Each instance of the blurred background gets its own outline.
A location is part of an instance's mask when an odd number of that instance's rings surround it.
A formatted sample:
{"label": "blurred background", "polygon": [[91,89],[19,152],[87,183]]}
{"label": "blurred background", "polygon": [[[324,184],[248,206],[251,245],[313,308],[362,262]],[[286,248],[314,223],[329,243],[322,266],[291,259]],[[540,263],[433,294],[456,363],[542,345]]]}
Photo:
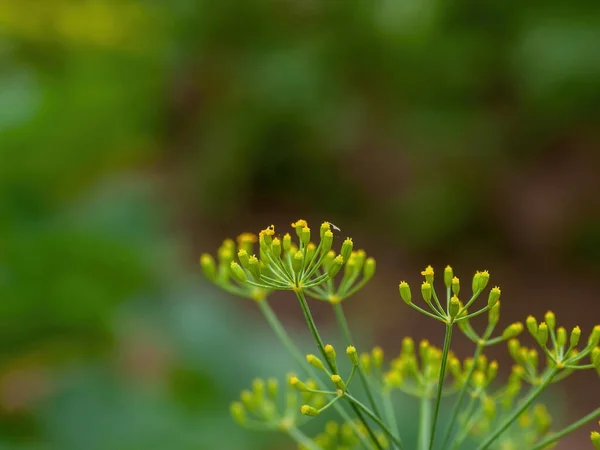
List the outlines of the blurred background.
{"label": "blurred background", "polygon": [[[0,12],[0,450],[291,449],[286,438],[246,432],[229,420],[228,405],[257,375],[283,374],[293,366],[251,303],[219,292],[200,277],[196,262],[201,251],[214,252],[223,239],[274,224],[282,232],[292,220],[331,221],[378,261],[378,276],[346,306],[351,324],[365,346],[378,342],[390,355],[398,351],[401,338],[410,335],[441,345],[444,330],[405,307],[396,291],[401,278],[417,284],[422,268],[431,263],[440,271],[448,262],[465,281],[478,269],[488,269],[504,294],[502,325],[553,309],[567,329],[579,323],[586,334],[600,318],[597,281],[600,274],[600,55],[600,3],[588,0],[536,3],[421,0],[169,0],[2,0]],[[597,374],[585,371],[572,377],[553,391],[556,428],[598,406]],[[272,304],[300,340],[307,336],[296,301],[282,294]],[[334,342],[336,332],[329,309],[315,304],[316,319]],[[591,424],[558,448],[584,448]],[[511,368],[503,346],[492,350],[506,372]],[[457,353],[467,357],[473,347],[457,337]]]}

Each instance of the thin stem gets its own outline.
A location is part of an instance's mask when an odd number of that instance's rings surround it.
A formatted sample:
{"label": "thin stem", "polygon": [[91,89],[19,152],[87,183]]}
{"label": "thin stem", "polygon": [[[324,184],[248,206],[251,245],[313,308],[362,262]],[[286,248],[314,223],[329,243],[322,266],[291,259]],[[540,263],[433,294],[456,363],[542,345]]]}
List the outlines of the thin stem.
{"label": "thin stem", "polygon": [[[308,376],[318,380],[318,375],[313,367],[307,363],[301,352],[288,335],[283,326],[271,308],[266,300],[258,302],[260,309],[270,326],[286,349],[292,356]],[[335,403],[334,407],[343,419],[345,423],[349,423],[355,433],[360,440],[362,445],[366,450],[370,450],[371,446],[369,442],[359,429],[355,422],[350,418],[348,414],[340,403]]]}
{"label": "thin stem", "polygon": [[432,292],[434,300],[442,315],[445,315],[444,310],[439,300],[434,287],[432,284]]}
{"label": "thin stem", "polygon": [[587,423],[600,417],[600,408],[598,408],[593,411],[587,415],[578,420],[572,424],[559,431],[548,436],[543,440],[537,443],[531,450],[540,450],[544,448],[549,444],[553,443],[557,441],[566,435],[574,431]]}
{"label": "thin stem", "polygon": [[[352,396],[346,391],[344,395],[351,403],[359,408],[367,414],[371,419],[377,423],[388,437],[402,450],[402,443],[399,438],[392,433],[382,420],[367,407],[354,397]],[[378,440],[375,437],[375,443],[381,448]]]}
{"label": "thin stem", "polygon": [[479,296],[483,290],[477,290],[470,299],[459,311],[458,315],[460,316],[461,313],[469,308]]}
{"label": "thin stem", "polygon": [[384,413],[387,419],[387,421],[398,435],[398,438],[401,442],[401,438],[395,414],[392,400],[391,396],[391,392],[388,390],[384,390],[382,393],[383,405]]}
{"label": "thin stem", "polygon": [[433,448],[438,415],[441,401],[443,385],[445,375],[446,367],[452,336],[453,324],[450,323],[446,325],[446,332],[445,337],[440,371],[437,390],[435,410],[433,418],[433,423],[431,429],[431,435],[429,445],[429,450]]}
{"label": "thin stem", "polygon": [[287,429],[287,432],[292,439],[304,448],[308,450],[320,450],[320,448],[313,440],[309,438],[296,427],[291,427]]}
{"label": "thin stem", "polygon": [[462,317],[457,317],[456,321],[461,321],[463,320],[470,319],[484,313],[484,312],[488,311],[491,307],[489,305],[487,306],[486,306],[480,310]]}
{"label": "thin stem", "polygon": [[[321,353],[332,373],[337,374],[337,368],[329,360],[325,351],[323,342],[311,314],[303,292],[301,291],[295,291],[306,320],[316,343]],[[351,403],[352,408],[365,427],[370,436],[374,441],[377,447],[381,450],[381,447],[368,421],[364,417],[356,405]]]}
{"label": "thin stem", "polygon": [[325,346],[322,340],[310,311],[303,292],[301,290],[295,291],[305,318],[310,330],[322,356],[325,360],[330,369],[333,374],[337,374],[336,368],[329,360],[325,351]]}
{"label": "thin stem", "polygon": [[337,402],[340,398],[340,397],[336,392],[336,396],[329,402],[321,408],[319,409],[319,413],[320,413],[326,410]]}
{"label": "thin stem", "polygon": [[352,368],[351,372],[346,383],[347,387],[349,386],[356,372],[357,368],[358,367],[353,365]]}
{"label": "thin stem", "polygon": [[444,438],[442,448],[446,448],[449,440],[451,436],[454,425],[467,392],[467,387],[469,384],[477,365],[476,362],[483,350],[484,346],[480,344],[478,344],[473,356],[473,363],[469,369],[469,371],[460,389],[458,398],[455,403],[451,413],[449,421],[444,434]]}
{"label": "thin stem", "polygon": [[430,446],[429,441],[430,441],[429,437],[431,422],[431,400],[428,395],[424,395],[420,400],[419,415],[419,424],[418,449],[421,450],[427,450]]}
{"label": "thin stem", "polygon": [[559,369],[554,367],[549,370],[546,376],[540,384],[540,385],[530,391],[526,398],[522,401],[519,407],[507,418],[500,424],[494,432],[490,433],[484,442],[478,446],[476,450],[483,450],[489,447],[529,406],[551,382],[554,377],[557,373]]}
{"label": "thin stem", "polygon": [[[333,304],[333,308],[340,327],[342,330],[345,339],[348,346],[353,345],[353,340],[351,334],[341,303]],[[370,384],[363,369],[361,364],[359,362],[358,368],[361,381],[367,395],[370,404],[374,412],[378,415],[380,415],[372,392]]]}
{"label": "thin stem", "polygon": [[434,319],[441,321],[445,323],[447,321],[446,320],[437,315],[435,315],[421,308],[413,303],[409,303],[411,304],[409,305],[418,311]]}

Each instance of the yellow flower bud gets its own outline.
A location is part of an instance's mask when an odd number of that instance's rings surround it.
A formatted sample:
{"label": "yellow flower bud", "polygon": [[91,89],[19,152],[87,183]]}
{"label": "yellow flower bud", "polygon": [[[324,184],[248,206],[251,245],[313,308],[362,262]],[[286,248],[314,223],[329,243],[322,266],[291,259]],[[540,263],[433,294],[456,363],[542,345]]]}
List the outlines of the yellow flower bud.
{"label": "yellow flower bud", "polygon": [[289,384],[296,389],[301,392],[307,392],[308,388],[305,383],[298,379],[298,378],[294,376],[289,378]]}
{"label": "yellow flower bud", "polygon": [[600,433],[595,431],[592,431],[590,437],[590,438],[595,450],[600,450]]}
{"label": "yellow flower bud", "polygon": [[311,237],[310,228],[307,226],[306,226],[301,229],[301,233],[300,238],[301,241],[306,247],[310,241],[310,235]]}
{"label": "yellow flower bud", "polygon": [[409,285],[404,281],[402,281],[399,285],[399,292],[401,297],[406,304],[409,305],[411,304],[411,291]]}
{"label": "yellow flower bud", "polygon": [[257,378],[253,380],[253,384],[252,385],[254,394],[257,399],[261,399],[264,395],[265,389],[265,381],[259,378]]}
{"label": "yellow flower bud", "polygon": [[538,353],[535,349],[530,349],[527,355],[527,359],[534,368],[537,368],[539,360]]}
{"label": "yellow flower bud", "polygon": [[488,365],[487,375],[488,383],[494,380],[497,375],[498,371],[498,362],[494,360]]}
{"label": "yellow flower bud", "polygon": [[313,417],[318,415],[319,413],[319,411],[315,408],[309,405],[303,405],[300,410],[303,415],[309,416]]}
{"label": "yellow flower bud", "polygon": [[402,341],[402,354],[407,356],[414,355],[414,342],[412,338],[410,337],[405,337]]}
{"label": "yellow flower bud", "polygon": [[331,248],[333,243],[333,234],[330,230],[326,230],[324,234],[321,239],[322,251],[324,253],[328,252]]}
{"label": "yellow flower bud", "polygon": [[273,257],[276,261],[280,259],[281,255],[282,245],[281,247],[281,242],[279,238],[274,238],[272,242],[270,250]]}
{"label": "yellow flower bud", "polygon": [[453,273],[453,269],[448,264],[444,270],[444,283],[447,288],[451,287],[453,277],[454,277]]}
{"label": "yellow flower bud", "polygon": [[374,367],[380,369],[383,363],[383,351],[381,347],[378,346],[372,349],[372,360]]}
{"label": "yellow flower bud", "polygon": [[337,372],[336,356],[336,352],[334,348],[331,344],[327,344],[324,348],[325,354],[329,363],[333,368],[333,372]]}
{"label": "yellow flower bud", "polygon": [[302,269],[303,262],[304,258],[304,255],[302,251],[297,251],[294,255],[292,259],[292,268],[295,273],[299,273]]}
{"label": "yellow flower bud", "polygon": [[374,258],[370,257],[368,258],[367,258],[364,264],[363,273],[364,278],[367,280],[373,277],[374,274],[376,269],[376,262]]}
{"label": "yellow flower bud", "polygon": [[482,291],[484,290],[488,283],[490,276],[488,270],[483,270],[485,271],[480,272],[479,283],[479,285],[478,289]]}
{"label": "yellow flower bud", "polygon": [[425,301],[428,305],[431,301],[432,293],[432,288],[430,283],[426,281],[421,285],[421,290],[422,296]]}
{"label": "yellow flower bud", "polygon": [[575,327],[574,327],[571,333],[570,340],[570,346],[573,348],[577,346],[579,342],[581,334],[581,329],[577,326]]}
{"label": "yellow flower bud", "polygon": [[538,328],[538,324],[536,320],[533,316],[529,315],[526,320],[526,325],[528,330],[532,336],[533,337],[537,339]]}
{"label": "yellow flower bud", "polygon": [[331,376],[331,380],[337,388],[343,391],[347,390],[346,389],[346,386],[343,380],[339,375],[335,374]]}
{"label": "yellow flower bud", "polygon": [[320,370],[324,370],[324,365],[322,361],[319,358],[312,354],[307,354],[306,357],[307,362],[313,366],[314,367]]}
{"label": "yellow flower bud", "polygon": [[244,425],[247,421],[246,412],[244,406],[241,402],[233,402],[230,407],[230,411],[234,421],[240,425]]}
{"label": "yellow flower bud", "polygon": [[489,324],[494,325],[498,323],[500,315],[500,302],[498,302],[489,310],[488,315],[488,320]]}
{"label": "yellow flower bud", "polygon": [[292,242],[291,237],[289,233],[286,233],[283,238],[283,248],[285,252],[289,252],[291,248],[292,244]]}
{"label": "yellow flower bud", "polygon": [[364,371],[368,373],[371,371],[371,358],[370,354],[365,352],[360,355],[360,364]]}
{"label": "yellow flower bud", "polygon": [[270,225],[270,226],[263,230],[259,233],[259,238],[262,237],[264,242],[267,247],[271,245],[272,243],[272,237],[274,234],[274,225]]}
{"label": "yellow flower bud", "polygon": [[477,271],[473,277],[472,284],[472,289],[474,295],[479,289],[479,281],[481,276],[479,271]]}
{"label": "yellow flower bud", "polygon": [[395,371],[390,371],[392,372],[387,372],[384,377],[384,381],[385,385],[389,388],[399,388],[402,386],[403,380],[402,376],[399,372]]}
{"label": "yellow flower bud", "polygon": [[493,306],[499,301],[501,293],[501,290],[497,287],[495,287],[490,291],[488,301],[488,306],[492,307]]}
{"label": "yellow flower bud", "polygon": [[515,361],[519,361],[520,342],[517,339],[513,338],[508,341],[508,349],[509,353],[511,356]]}
{"label": "yellow flower bud", "polygon": [[248,270],[257,281],[260,280],[260,265],[258,260],[255,255],[253,255],[249,257],[248,262]]}
{"label": "yellow flower bud", "polygon": [[558,347],[561,348],[565,346],[567,341],[567,333],[565,328],[563,327],[559,327],[556,332],[556,338]]}
{"label": "yellow flower bud", "polygon": [[458,295],[460,291],[460,283],[459,278],[455,276],[452,280],[451,283],[452,291],[454,295],[458,296]]}
{"label": "yellow flower bud", "polygon": [[346,238],[342,245],[340,253],[343,258],[344,261],[348,261],[352,252],[353,248],[353,242],[351,238]]}
{"label": "yellow flower bud", "polygon": [[348,346],[346,350],[347,355],[349,359],[354,366],[356,366],[359,364],[358,355],[356,348],[353,346]]}
{"label": "yellow flower bud", "polygon": [[308,226],[307,222],[305,220],[301,219],[300,219],[295,222],[291,224],[291,227],[295,229],[297,234],[299,238],[301,237],[301,233],[303,228]]}
{"label": "yellow flower bud", "polygon": [[230,264],[234,257],[233,250],[228,246],[224,245],[220,247],[218,251],[218,255],[219,263],[225,266],[227,266]]}
{"label": "yellow flower bud", "polygon": [[481,388],[485,386],[486,382],[485,374],[482,372],[478,370],[477,370],[473,373],[472,380],[472,386],[475,388]]}
{"label": "yellow flower bud", "polygon": [[[253,246],[257,241],[257,237],[254,233],[241,233],[236,239],[238,244],[239,249],[244,249],[248,254],[252,253]],[[227,240],[223,243],[223,247],[227,247],[233,253],[235,246],[232,240]]]}
{"label": "yellow flower bud", "polygon": [[256,410],[258,406],[257,400],[255,396],[250,391],[246,390],[245,390],[240,393],[240,398],[245,408],[252,412]]}
{"label": "yellow flower bud", "polygon": [[320,239],[322,240],[324,237],[327,231],[331,231],[331,227],[329,223],[327,222],[323,222],[320,227]]}
{"label": "yellow flower bud", "polygon": [[448,359],[448,367],[450,372],[456,380],[460,381],[462,377],[462,370],[460,360],[455,356],[454,356]]}
{"label": "yellow flower bud", "polygon": [[231,262],[230,267],[232,273],[236,279],[242,283],[246,283],[247,281],[247,277],[246,273],[242,267],[238,264],[235,262]]}
{"label": "yellow flower bud", "polygon": [[460,303],[459,299],[455,296],[453,296],[450,301],[449,310],[449,314],[452,319],[454,319],[457,315],[460,309]]}
{"label": "yellow flower bud", "polygon": [[543,322],[539,324],[536,338],[541,347],[545,347],[548,340],[548,328],[547,323]]}
{"label": "yellow flower bud", "polygon": [[341,269],[343,265],[345,260],[342,255],[337,255],[334,259],[328,271],[328,275],[330,278],[334,278],[339,272]]}
{"label": "yellow flower bud", "polygon": [[507,340],[515,337],[519,335],[523,330],[523,326],[521,322],[516,322],[506,327],[502,334],[503,339]]}
{"label": "yellow flower bud", "polygon": [[215,281],[217,277],[217,273],[215,261],[211,255],[205,253],[200,256],[200,265],[203,272],[207,278],[211,281]]}
{"label": "yellow flower bud", "polygon": [[429,284],[433,284],[434,276],[434,270],[431,265],[428,265],[425,270],[421,272],[421,275],[425,277],[425,281],[429,283]]}
{"label": "yellow flower bud", "polygon": [[428,340],[424,339],[420,341],[419,346],[419,354],[422,362],[427,361],[430,345]]}
{"label": "yellow flower bud", "polygon": [[556,325],[556,319],[555,315],[552,311],[548,311],[545,315],[545,321],[547,326],[549,330],[554,330]]}

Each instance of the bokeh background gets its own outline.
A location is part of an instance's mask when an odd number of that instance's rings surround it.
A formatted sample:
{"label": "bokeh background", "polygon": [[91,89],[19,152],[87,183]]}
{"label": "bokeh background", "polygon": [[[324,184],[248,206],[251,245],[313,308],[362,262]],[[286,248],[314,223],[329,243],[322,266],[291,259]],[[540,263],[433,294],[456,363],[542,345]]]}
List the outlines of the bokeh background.
{"label": "bokeh background", "polygon": [[[449,262],[466,281],[476,269],[488,269],[503,292],[503,325],[552,308],[568,329],[578,323],[585,331],[599,321],[600,231],[600,5],[597,1],[493,2],[424,0],[119,0],[2,0],[0,8],[0,450],[285,449],[288,440],[243,431],[228,418],[228,403],[257,375],[283,374],[292,366],[251,303],[222,294],[200,277],[196,262],[201,251],[214,251],[222,239],[274,223],[281,231],[297,218],[333,222],[378,260],[378,276],[346,306],[351,323],[366,347],[376,341],[393,354],[406,334],[441,344],[443,330],[404,307],[396,292],[400,278],[417,284],[421,268],[430,263],[441,269]],[[600,401],[597,374],[582,372],[553,392],[557,426],[586,413]],[[299,340],[307,338],[296,302],[285,295],[274,298],[274,306]],[[318,322],[335,341],[329,309],[314,305]],[[583,448],[591,424],[559,448]],[[472,350],[465,340],[457,339],[457,352],[465,357]],[[492,351],[509,371],[504,347]]]}

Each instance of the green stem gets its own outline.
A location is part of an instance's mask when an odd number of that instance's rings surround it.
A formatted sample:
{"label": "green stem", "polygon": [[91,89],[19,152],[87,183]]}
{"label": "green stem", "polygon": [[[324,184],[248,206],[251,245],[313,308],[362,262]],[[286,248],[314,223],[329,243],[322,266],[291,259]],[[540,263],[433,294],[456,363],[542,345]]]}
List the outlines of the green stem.
{"label": "green stem", "polygon": [[548,436],[543,440],[537,443],[531,450],[540,450],[544,448],[548,445],[557,441],[566,435],[574,431],[587,423],[600,417],[600,408],[598,408],[593,411],[560,431],[552,434]]}
{"label": "green stem", "polygon": [[395,414],[391,397],[391,392],[385,390],[382,394],[384,413],[386,417],[389,424],[391,425],[398,436],[398,441],[402,442],[397,422]]}
{"label": "green stem", "polygon": [[303,291],[295,291],[308,326],[322,356],[326,362],[330,369],[333,374],[337,374],[336,367],[329,360],[325,351],[325,345],[319,333],[309,308],[305,297]]}
{"label": "green stem", "polygon": [[[377,423],[388,437],[402,450],[402,443],[400,439],[391,432],[391,431],[383,421],[366,406],[346,391],[344,395],[352,404],[359,408],[367,414],[371,419]],[[375,442],[379,449],[381,447],[379,442],[375,437]]]}
{"label": "green stem", "polygon": [[441,401],[443,385],[445,376],[446,366],[452,337],[453,323],[446,323],[446,330],[440,371],[437,390],[435,410],[433,418],[433,423],[431,429],[431,433],[429,445],[429,450],[433,448],[438,415]]}
{"label": "green stem", "polygon": [[[295,291],[307,323],[317,345],[321,353],[332,373],[337,374],[337,368],[329,360],[325,351],[323,342],[321,338],[305,298],[303,291]],[[358,408],[354,403],[350,403],[352,408],[365,427],[368,433],[373,440],[376,446],[381,450],[381,447],[368,421],[364,417]]]}
{"label": "green stem", "polygon": [[320,448],[313,440],[309,438],[296,427],[291,427],[287,429],[287,432],[292,439],[297,443],[307,450],[320,450]]}
{"label": "green stem", "polygon": [[[337,303],[333,305],[336,317],[344,335],[346,342],[347,346],[353,345],[353,340],[351,334],[341,303]],[[374,412],[379,416],[380,414],[377,407],[372,391],[370,384],[363,369],[361,364],[359,362],[358,369],[360,378],[363,386],[368,398],[370,404]]]}
{"label": "green stem", "polygon": [[420,400],[419,415],[419,424],[418,449],[421,450],[427,450],[429,447],[429,437],[431,422],[431,400],[428,395],[424,395]]}
{"label": "green stem", "polygon": [[444,438],[442,446],[443,449],[447,447],[448,442],[452,434],[453,429],[465,396],[467,392],[467,386],[468,386],[477,366],[476,362],[482,352],[484,346],[478,343],[473,358],[473,362],[459,392],[459,396],[455,403],[451,413],[449,421],[444,434]]}
{"label": "green stem", "polygon": [[438,315],[435,315],[421,308],[413,303],[410,303],[409,307],[410,306],[418,311],[423,314],[427,315],[427,316],[432,318],[443,322],[446,323],[446,320]]}
{"label": "green stem", "polygon": [[[257,302],[261,311],[274,332],[286,349],[298,363],[302,369],[308,376],[318,380],[318,376],[313,367],[307,363],[301,352],[288,335],[283,326],[265,299],[264,301]],[[343,419],[345,423],[349,423],[355,433],[360,440],[363,447],[367,450],[371,449],[370,443],[360,431],[354,421],[350,417],[341,404],[335,403],[333,406]]]}
{"label": "green stem", "polygon": [[539,386],[531,390],[527,397],[523,400],[518,408],[507,418],[500,424],[494,432],[490,433],[484,442],[478,446],[476,450],[483,450],[489,448],[492,443],[521,415],[540,394],[551,382],[554,377],[557,373],[559,369],[554,367],[549,370],[546,376]]}

